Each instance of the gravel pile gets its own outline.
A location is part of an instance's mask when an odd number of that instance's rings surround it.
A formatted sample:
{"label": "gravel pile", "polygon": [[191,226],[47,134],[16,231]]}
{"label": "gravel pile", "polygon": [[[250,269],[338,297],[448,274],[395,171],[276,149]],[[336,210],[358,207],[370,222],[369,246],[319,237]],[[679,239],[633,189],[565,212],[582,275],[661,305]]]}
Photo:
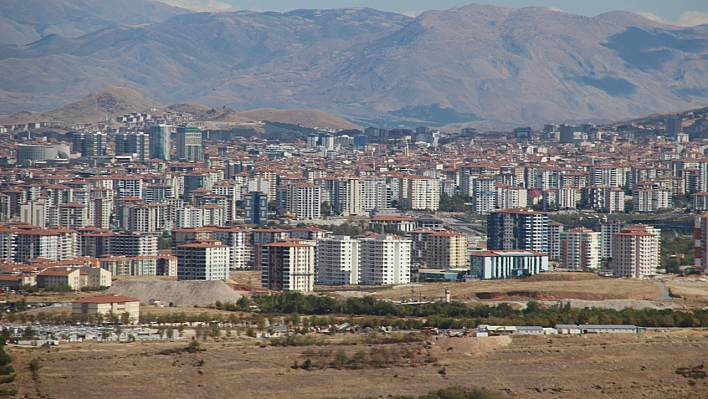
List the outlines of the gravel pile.
{"label": "gravel pile", "polygon": [[234,290],[222,281],[167,281],[155,279],[133,279],[116,281],[112,287],[105,292],[123,295],[139,299],[141,303],[148,304],[150,299],[159,299],[165,306],[172,302],[175,306],[182,307],[198,306],[202,307],[211,305],[218,301],[224,303],[235,302],[242,297],[242,292]]}

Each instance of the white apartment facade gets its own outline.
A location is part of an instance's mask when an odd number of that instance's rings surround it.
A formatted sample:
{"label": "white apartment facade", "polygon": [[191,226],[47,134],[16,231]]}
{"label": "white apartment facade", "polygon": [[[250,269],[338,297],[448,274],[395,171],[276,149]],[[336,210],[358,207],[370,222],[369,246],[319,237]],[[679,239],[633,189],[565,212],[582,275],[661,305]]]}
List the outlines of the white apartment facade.
{"label": "white apartment facade", "polygon": [[348,236],[334,236],[330,238],[317,240],[315,263],[315,283],[325,285],[346,285],[359,283],[359,241]]}
{"label": "white apartment facade", "polygon": [[378,285],[405,284],[410,283],[410,271],[411,241],[400,237],[388,235],[378,235],[374,237],[359,239],[360,279],[361,284],[370,285]]}

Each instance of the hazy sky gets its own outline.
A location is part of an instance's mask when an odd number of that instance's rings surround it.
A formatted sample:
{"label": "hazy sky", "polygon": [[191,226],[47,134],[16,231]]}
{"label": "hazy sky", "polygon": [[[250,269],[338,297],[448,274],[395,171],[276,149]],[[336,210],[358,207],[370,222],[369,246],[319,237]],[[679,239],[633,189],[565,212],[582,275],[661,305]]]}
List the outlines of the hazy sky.
{"label": "hazy sky", "polygon": [[[680,25],[708,24],[708,0],[517,0],[488,0],[479,2],[513,8],[532,6],[541,6],[569,13],[591,16],[614,10],[626,10],[638,13],[655,20]],[[159,0],[167,3],[200,11],[237,10],[241,9],[286,11],[304,8],[323,8],[368,7],[407,14],[413,16],[430,9],[446,9],[469,4],[471,1],[446,0],[286,0]]]}

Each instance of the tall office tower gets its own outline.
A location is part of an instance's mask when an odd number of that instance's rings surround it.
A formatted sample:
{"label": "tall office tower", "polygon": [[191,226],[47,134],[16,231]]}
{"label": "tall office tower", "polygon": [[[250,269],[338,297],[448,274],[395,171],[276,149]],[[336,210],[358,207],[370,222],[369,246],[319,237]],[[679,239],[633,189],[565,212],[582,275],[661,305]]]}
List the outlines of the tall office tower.
{"label": "tall office tower", "polygon": [[170,138],[170,126],[162,124],[161,125],[151,126],[149,136],[149,147],[150,149],[149,154],[151,159],[170,160],[171,143]]}
{"label": "tall office tower", "polygon": [[92,133],[74,133],[72,140],[74,152],[79,152],[83,157],[98,156],[105,156],[107,144],[106,141],[107,138],[106,134],[99,132],[94,132]]}
{"label": "tall office tower", "polygon": [[561,243],[561,255],[562,265],[570,269],[580,269],[584,270],[591,269],[597,269],[600,265],[600,233],[584,228],[575,228],[560,233]]}
{"label": "tall office tower", "polygon": [[262,276],[262,286],[272,290],[309,292],[313,291],[314,286],[315,256],[315,246],[307,242],[299,241],[278,241],[264,245],[261,250],[260,265]]}
{"label": "tall office tower", "polygon": [[176,140],[177,158],[181,160],[185,160],[188,162],[197,162],[202,160],[202,137],[201,130],[198,126],[183,125],[177,128]]}
{"label": "tall office tower", "polygon": [[372,285],[405,284],[410,283],[410,269],[411,241],[409,240],[389,235],[380,235],[373,238],[364,238],[358,239],[359,243],[359,271],[361,284]]}
{"label": "tall office tower", "polygon": [[612,245],[612,255],[611,268],[615,277],[619,277],[640,278],[656,274],[659,266],[660,252],[660,230],[644,225],[632,225],[617,233],[613,234]]}
{"label": "tall office tower", "polygon": [[533,211],[528,209],[520,208],[519,209],[501,210],[490,213],[487,218],[487,247],[491,250],[509,250],[518,249],[529,250],[544,253],[548,253],[548,217],[546,213]]}
{"label": "tall office tower", "polygon": [[120,133],[115,136],[115,155],[123,155],[136,154],[135,160],[141,162],[145,162],[150,159],[150,140],[149,135],[141,132],[133,132],[129,133]]}
{"label": "tall office tower", "polygon": [[262,225],[266,224],[268,220],[268,198],[266,193],[254,191],[247,194],[244,198],[245,218],[245,222],[249,224]]}
{"label": "tall office tower", "polygon": [[315,263],[315,284],[334,285],[359,284],[359,252],[358,241],[347,236],[334,236],[330,238],[317,240]]}
{"label": "tall office tower", "polygon": [[191,280],[220,280],[227,279],[229,275],[230,248],[218,241],[195,242],[188,244],[184,244],[177,247],[176,255],[178,259],[178,281]]}

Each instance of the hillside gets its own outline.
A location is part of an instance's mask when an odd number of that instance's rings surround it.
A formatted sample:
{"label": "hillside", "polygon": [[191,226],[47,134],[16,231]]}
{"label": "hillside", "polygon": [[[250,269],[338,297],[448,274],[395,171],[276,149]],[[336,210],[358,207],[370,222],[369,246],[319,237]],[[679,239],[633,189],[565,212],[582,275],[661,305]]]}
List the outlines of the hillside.
{"label": "hillside", "polygon": [[30,43],[51,35],[55,35],[67,38],[73,38],[105,28],[117,25],[133,25],[165,21],[173,16],[192,12],[186,9],[170,6],[158,1],[130,0],[115,1],[111,0],[3,0],[0,4],[0,44],[13,45],[21,45]]}
{"label": "hillside", "polygon": [[285,123],[299,125],[306,127],[315,128],[356,129],[363,130],[362,127],[347,121],[341,118],[322,111],[307,109],[295,109],[283,110],[265,108],[237,113],[242,117],[252,120],[261,121],[268,121]]}
{"label": "hillside", "polygon": [[32,112],[24,111],[10,116],[0,116],[0,123],[19,123],[41,121],[90,122],[96,122],[133,112],[162,112],[165,107],[133,90],[117,87],[107,87],[80,100],[51,111],[43,112]]}
{"label": "hillside", "polygon": [[237,112],[232,109],[225,107],[212,108],[198,103],[185,103],[175,104],[167,107],[152,100],[131,89],[116,87],[107,87],[80,100],[51,111],[43,112],[22,111],[12,115],[0,115],[0,124],[5,124],[50,121],[96,122],[133,112],[145,112],[160,113],[164,111],[182,112],[194,115],[197,120],[213,122],[250,123],[266,121],[294,124],[314,128],[357,129],[363,129],[339,117],[321,111],[310,109],[281,110],[271,109],[260,109],[242,112]]}
{"label": "hillside", "polygon": [[[364,8],[328,10],[300,10],[286,13],[266,12],[189,13],[150,24],[110,26],[76,38],[53,35],[28,45],[0,46],[0,113],[53,109],[109,85],[127,87],[165,104],[191,102],[238,111],[267,107],[283,109],[314,108],[346,117],[362,125],[427,124],[433,126],[473,123],[482,126],[590,121],[601,123],[708,105],[708,26],[680,27],[660,24],[628,12],[613,12],[590,18],[534,7],[515,9],[481,5],[472,5],[449,10],[424,12],[416,18]],[[229,111],[215,116],[228,119],[236,117]]]}

